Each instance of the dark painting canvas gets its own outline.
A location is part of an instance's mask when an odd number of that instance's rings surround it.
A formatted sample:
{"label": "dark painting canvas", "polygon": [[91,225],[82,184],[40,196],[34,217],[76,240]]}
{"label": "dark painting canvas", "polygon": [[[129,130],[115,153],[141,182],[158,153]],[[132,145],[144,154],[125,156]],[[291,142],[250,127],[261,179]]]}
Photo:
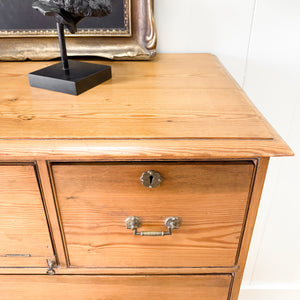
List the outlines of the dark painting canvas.
{"label": "dark painting canvas", "polygon": [[[39,30],[44,31],[54,29],[56,28],[55,19],[52,17],[46,17],[31,8],[33,0],[0,0],[0,32],[9,32],[13,33],[17,31],[30,31]],[[128,0],[112,0],[113,8],[113,13],[103,18],[96,18],[94,17],[86,18],[79,24],[78,28],[83,30],[86,29],[101,29],[113,31],[122,31],[128,34],[129,32],[128,20],[129,16],[127,15],[128,11]]]}

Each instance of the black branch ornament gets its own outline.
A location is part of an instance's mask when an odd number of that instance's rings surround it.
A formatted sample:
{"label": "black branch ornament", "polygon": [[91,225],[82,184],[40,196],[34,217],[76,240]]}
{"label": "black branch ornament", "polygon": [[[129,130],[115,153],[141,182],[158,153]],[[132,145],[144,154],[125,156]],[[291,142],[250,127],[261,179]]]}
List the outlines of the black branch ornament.
{"label": "black branch ornament", "polygon": [[[64,79],[67,80],[74,81],[74,73],[79,70],[79,65],[74,62],[72,63],[75,70],[73,70],[73,77],[70,73],[70,67],[67,54],[67,50],[64,32],[65,26],[74,35],[77,31],[77,26],[80,21],[86,17],[104,17],[112,13],[112,0],[38,0],[33,2],[32,7],[41,13],[46,16],[52,16],[56,19],[62,65],[62,69],[64,72]],[[110,67],[102,66],[103,67],[109,68],[109,72],[106,70],[102,70],[102,78],[99,78],[100,83],[110,78],[111,78],[111,71]],[[40,70],[30,74],[30,85],[40,87],[40,83],[33,80],[35,74],[43,70]],[[83,63],[80,63],[82,68],[83,68],[87,71],[87,63],[83,67]],[[57,90],[59,88],[51,87],[47,89]],[[55,74],[59,77],[63,76],[60,74]],[[78,94],[80,92],[76,90],[74,93]],[[88,77],[88,81],[91,82],[91,78]],[[85,90],[89,88],[88,86]]]}

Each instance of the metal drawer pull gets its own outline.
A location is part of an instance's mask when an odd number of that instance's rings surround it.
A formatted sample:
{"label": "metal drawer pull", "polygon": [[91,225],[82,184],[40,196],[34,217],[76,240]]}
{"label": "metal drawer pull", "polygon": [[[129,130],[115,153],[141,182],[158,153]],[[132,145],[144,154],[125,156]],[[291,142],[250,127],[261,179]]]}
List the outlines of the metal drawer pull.
{"label": "metal drawer pull", "polygon": [[137,229],[142,226],[142,219],[138,217],[134,216],[131,216],[126,219],[126,225],[127,229],[133,230],[134,235],[147,236],[161,236],[172,235],[172,230],[177,229],[181,226],[182,222],[181,218],[177,217],[168,217],[165,221],[165,225],[168,229],[169,230],[165,232],[163,231],[154,232],[150,231],[144,231],[138,232]]}

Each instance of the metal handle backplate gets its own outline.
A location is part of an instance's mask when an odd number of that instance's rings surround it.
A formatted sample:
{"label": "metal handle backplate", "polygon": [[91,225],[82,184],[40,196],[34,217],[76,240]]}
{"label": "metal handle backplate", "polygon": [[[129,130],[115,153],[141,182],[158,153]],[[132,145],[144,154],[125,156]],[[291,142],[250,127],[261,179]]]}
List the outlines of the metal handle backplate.
{"label": "metal handle backplate", "polygon": [[168,217],[165,221],[165,225],[168,229],[168,231],[143,231],[137,232],[138,228],[142,226],[142,219],[136,216],[131,216],[126,219],[126,225],[127,229],[129,229],[133,231],[134,235],[147,236],[161,236],[172,235],[172,230],[177,229],[181,226],[182,222],[181,218],[177,217]]}
{"label": "metal handle backplate", "polygon": [[140,178],[141,183],[146,187],[151,188],[149,189],[155,188],[160,186],[163,180],[163,178],[159,172],[152,170],[150,170],[143,173]]}

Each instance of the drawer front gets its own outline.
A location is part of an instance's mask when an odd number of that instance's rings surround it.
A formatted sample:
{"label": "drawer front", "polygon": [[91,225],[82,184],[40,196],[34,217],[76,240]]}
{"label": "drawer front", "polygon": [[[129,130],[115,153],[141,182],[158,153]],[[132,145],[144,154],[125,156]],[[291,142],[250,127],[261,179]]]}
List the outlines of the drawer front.
{"label": "drawer front", "polygon": [[180,276],[96,276],[0,276],[0,300],[26,300],[55,299],[90,300],[97,300],[95,299],[107,300],[150,299],[178,300],[185,299],[227,300],[232,279],[231,275],[211,275],[185,276]]}
{"label": "drawer front", "polygon": [[53,259],[53,251],[40,192],[34,168],[32,165],[0,165],[0,267],[47,267],[46,259]]}
{"label": "drawer front", "polygon": [[[70,266],[77,267],[202,267],[233,266],[235,262],[245,216],[254,167],[251,162],[219,162],[205,163],[173,163],[67,164],[53,164],[52,167],[59,209],[69,257]],[[125,220],[132,216],[139,217],[143,224],[136,231],[169,232],[164,223],[168,217],[180,217],[182,222],[180,228],[172,230],[172,235],[160,236],[144,236],[134,235],[132,230],[126,228]],[[154,170],[162,175],[161,186],[150,188],[144,186],[140,179],[142,174],[149,170]],[[144,174],[145,181],[150,179]]]}

